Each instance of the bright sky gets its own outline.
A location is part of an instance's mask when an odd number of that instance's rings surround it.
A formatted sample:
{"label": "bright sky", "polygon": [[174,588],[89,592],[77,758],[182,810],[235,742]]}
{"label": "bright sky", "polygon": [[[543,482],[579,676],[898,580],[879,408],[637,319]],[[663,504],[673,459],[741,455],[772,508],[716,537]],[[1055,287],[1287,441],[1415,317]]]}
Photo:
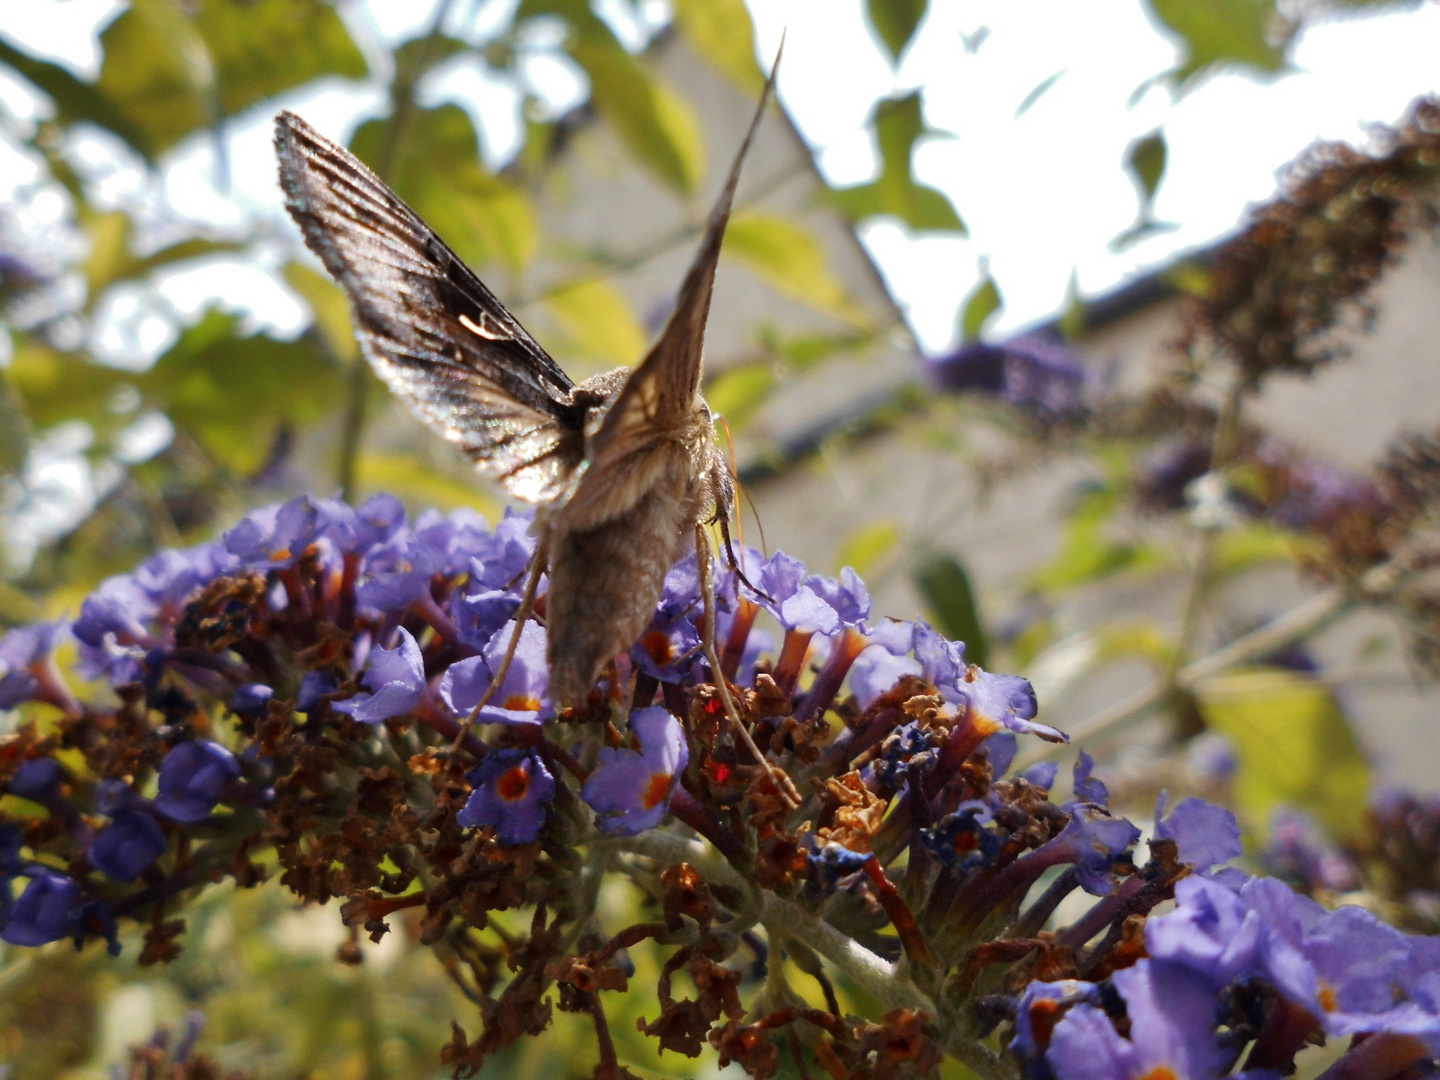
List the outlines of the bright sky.
{"label": "bright sky", "polygon": [[[1240,75],[1214,76],[1178,99],[1158,84],[1136,96],[1137,88],[1175,63],[1176,48],[1149,20],[1139,0],[936,0],[899,74],[892,72],[861,18],[862,0],[752,0],[761,55],[773,55],[783,29],[789,29],[779,93],[833,183],[857,183],[872,178],[877,162],[864,124],[877,97],[922,86],[927,120],[938,131],[916,154],[917,177],[949,194],[972,232],[967,239],[912,235],[895,223],[870,223],[863,235],[928,350],[940,350],[951,338],[957,307],[987,258],[1007,304],[990,331],[1004,333],[1049,316],[1062,305],[1072,272],[1090,297],[1233,229],[1247,205],[1274,192],[1276,170],[1316,138],[1363,140],[1365,124],[1395,121],[1415,96],[1436,90],[1440,77],[1440,5],[1316,26],[1298,43],[1294,72],[1265,84]],[[223,223],[253,213],[278,214],[267,110],[237,124],[231,140],[232,191],[215,192],[209,149],[200,140],[178,150],[165,178],[165,194],[188,213]],[[100,62],[95,33],[121,5],[117,0],[30,0],[5,5],[0,34],[93,76]],[[306,312],[257,271],[244,274],[229,264],[167,283],[168,300],[189,312],[221,295],[252,309],[257,321],[282,331],[298,329]],[[1117,254],[1108,244],[1135,221],[1138,197],[1121,167],[1126,145],[1160,126],[1169,140],[1170,162],[1154,213],[1179,227]],[[519,139],[516,92],[475,66],[453,70],[427,93],[460,100],[482,117],[491,163],[503,161]],[[421,0],[363,0],[346,14],[359,37],[392,42],[413,36],[428,23],[430,4]],[[334,91],[303,102],[308,115],[329,130],[343,129],[382,106],[378,92]],[[531,53],[525,76],[559,110],[583,96],[583,86],[563,63]],[[138,297],[117,298],[135,346],[163,331]],[[140,194],[136,173],[120,170],[107,181],[115,199]],[[481,20],[502,22],[517,0],[475,0]],[[0,79],[0,103],[22,114],[32,108],[13,84]],[[597,0],[596,9],[633,29],[624,0]],[[640,3],[640,22],[664,22],[664,0]],[[1059,72],[1052,86],[1020,117],[1016,111],[1031,91]],[[9,163],[0,160],[0,186]]]}

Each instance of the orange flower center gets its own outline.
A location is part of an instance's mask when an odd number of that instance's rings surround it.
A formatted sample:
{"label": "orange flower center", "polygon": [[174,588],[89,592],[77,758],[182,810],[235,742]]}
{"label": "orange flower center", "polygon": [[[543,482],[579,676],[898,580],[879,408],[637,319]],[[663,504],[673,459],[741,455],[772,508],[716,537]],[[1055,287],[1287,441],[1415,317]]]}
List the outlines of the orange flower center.
{"label": "orange flower center", "polygon": [[641,796],[641,803],[647,809],[651,809],[665,801],[673,782],[673,774],[659,772],[652,774]]}
{"label": "orange flower center", "polygon": [[1137,1078],[1137,1080],[1178,1080],[1176,1072],[1170,1067],[1166,1065],[1160,1065],[1151,1069],[1144,1074]]}
{"label": "orange flower center", "polygon": [[540,700],[532,696],[526,695],[512,695],[504,699],[501,708],[511,711],[539,711],[541,704]]}
{"label": "orange flower center", "polygon": [[523,799],[527,792],[530,782],[528,772],[523,765],[516,765],[500,776],[496,785],[496,791],[501,798],[508,802],[515,802]]}
{"label": "orange flower center", "polygon": [[669,635],[658,631],[650,631],[641,639],[641,643],[647,654],[658,664],[662,665],[669,662],[673,657],[674,653],[672,643]]}
{"label": "orange flower center", "polygon": [[1318,998],[1320,1005],[1325,1012],[1329,1013],[1337,1011],[1339,1007],[1338,997],[1333,987],[1322,985]]}

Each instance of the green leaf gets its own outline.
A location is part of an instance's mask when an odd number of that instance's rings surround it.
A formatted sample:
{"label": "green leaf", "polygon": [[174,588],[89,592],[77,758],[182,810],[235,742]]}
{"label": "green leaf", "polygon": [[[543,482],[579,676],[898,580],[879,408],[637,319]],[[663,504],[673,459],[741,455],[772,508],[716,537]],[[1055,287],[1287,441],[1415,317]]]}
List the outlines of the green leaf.
{"label": "green leaf", "polygon": [[1212,558],[1213,573],[1218,577],[1229,577],[1263,565],[1297,562],[1302,550],[1301,539],[1291,532],[1265,524],[1252,524],[1219,532],[1215,537]]}
{"label": "green leaf", "polygon": [[800,225],[779,216],[755,212],[744,212],[734,216],[728,226],[724,242],[725,252],[736,257],[750,270],[781,294],[848,321],[856,321],[855,307],[840,282],[830,270],[825,253],[812,233]]}
{"label": "green leaf", "polygon": [[320,0],[204,0],[194,23],[209,49],[216,69],[222,112],[228,116],[238,114],[255,103],[327,74],[360,80],[368,74],[367,64],[334,7]]}
{"label": "green leaf", "polygon": [[691,49],[709,62],[741,90],[752,97],[759,97],[766,78],[756,62],[753,24],[744,0],[675,0],[674,7],[675,24]]}
{"label": "green leaf", "polygon": [[1143,203],[1147,208],[1153,200],[1165,172],[1167,161],[1167,144],[1162,131],[1156,131],[1130,143],[1126,150],[1125,167],[1135,181],[1141,193]]}
{"label": "green leaf", "polygon": [[965,343],[978,341],[986,322],[1003,307],[1003,301],[993,277],[987,271],[961,305],[960,336]]}
{"label": "green leaf", "polygon": [[311,306],[316,326],[333,354],[346,362],[358,360],[360,351],[351,318],[350,303],[344,292],[328,277],[298,263],[289,263],[282,272],[286,282]]}
{"label": "green leaf", "polygon": [[1272,43],[1269,34],[1278,21],[1274,0],[1147,0],[1155,18],[1182,38],[1185,54],[1173,77],[1177,83],[1184,83],[1214,65],[1235,65],[1263,72],[1277,72],[1285,66],[1284,46]]}
{"label": "green leaf", "polygon": [[257,0],[248,4],[229,0],[203,0],[192,18],[177,0],[133,0],[131,6],[108,26],[101,36],[105,58],[96,88],[129,128],[129,134],[96,117],[152,160],[188,134],[243,111],[262,100],[330,73],[358,79],[367,73],[365,62],[332,6],[319,0]]}
{"label": "green leaf", "polygon": [[1229,738],[1240,764],[1234,787],[1236,806],[1255,832],[1264,833],[1272,810],[1283,803],[1313,813],[1336,837],[1351,837],[1363,823],[1369,788],[1369,769],[1348,722],[1330,687],[1293,672],[1267,669],[1235,673],[1207,681],[1197,688],[1198,705],[1208,726]]}
{"label": "green leaf", "polygon": [[1123,571],[1140,574],[1164,565],[1166,559],[1159,549],[1111,536],[1110,519],[1122,504],[1120,485],[1112,485],[1089,492],[1075,504],[1066,521],[1059,553],[1051,562],[1037,571],[1032,580],[1033,587],[1045,591],[1061,591],[1098,580]]}
{"label": "green leaf", "polygon": [[137,0],[100,34],[105,57],[97,86],[138,131],[135,148],[151,160],[185,136],[210,124],[219,105],[215,95],[215,72],[205,41],[175,0]]}
{"label": "green leaf", "polygon": [[306,425],[335,410],[343,399],[344,383],[341,373],[316,346],[304,339],[288,342],[260,335],[236,337],[237,317],[212,311],[193,327],[147,372],[128,377],[148,405],[162,409],[178,428],[188,431],[217,458],[236,471],[251,472],[264,460],[277,424]]}
{"label": "green leaf", "polygon": [[1086,330],[1086,305],[1080,293],[1077,270],[1072,269],[1067,285],[1064,304],[1057,320],[1057,328],[1064,339],[1068,342],[1076,341]]}
{"label": "green leaf", "polygon": [[891,215],[899,218],[913,229],[966,233],[966,227],[945,194],[914,181],[912,169],[913,146],[922,136],[933,133],[924,126],[919,91],[901,98],[884,100],[877,105],[873,118],[881,161],[881,175],[872,183],[829,191],[826,198],[857,221],[873,216]]}
{"label": "green leaf", "polygon": [[378,170],[401,197],[406,200],[467,263],[477,266],[500,261],[516,272],[532,259],[538,240],[538,224],[530,201],[518,187],[486,171],[480,163],[478,141],[470,116],[456,104],[446,104],[433,109],[413,109],[406,113],[401,135],[391,142],[391,120],[373,120],[358,128],[350,147],[367,164]]}
{"label": "green leaf", "polygon": [[894,549],[903,534],[898,522],[886,519],[867,523],[851,531],[841,542],[835,561],[837,570],[849,565],[861,576],[869,575]]}
{"label": "green leaf", "polygon": [[913,571],[913,581],[926,602],[927,609],[937,626],[947,638],[964,642],[966,661],[986,668],[988,661],[988,638],[981,618],[978,601],[967,572],[961,562],[950,554],[937,553],[924,558]]}
{"label": "green leaf", "polygon": [[118,386],[134,383],[135,375],[97,364],[75,354],[63,353],[30,338],[17,340],[8,373],[11,383],[23,401],[26,413],[35,427],[42,430],[65,420],[81,419],[100,427],[109,413],[109,404]]}
{"label": "green leaf", "polygon": [[913,37],[918,25],[925,15],[928,4],[927,0],[867,0],[867,13],[871,24],[889,52],[892,66],[897,65],[902,54]]}
{"label": "green leaf", "polygon": [[634,365],[643,357],[647,342],[647,335],[623,293],[607,281],[596,279],[567,287],[548,296],[544,304],[565,330],[572,349],[580,355],[616,365]]}
{"label": "green leaf", "polygon": [[742,429],[769,398],[776,385],[776,377],[770,365],[760,363],[742,365],[727,369],[707,382],[705,389],[706,400],[717,419],[722,418],[735,430]]}

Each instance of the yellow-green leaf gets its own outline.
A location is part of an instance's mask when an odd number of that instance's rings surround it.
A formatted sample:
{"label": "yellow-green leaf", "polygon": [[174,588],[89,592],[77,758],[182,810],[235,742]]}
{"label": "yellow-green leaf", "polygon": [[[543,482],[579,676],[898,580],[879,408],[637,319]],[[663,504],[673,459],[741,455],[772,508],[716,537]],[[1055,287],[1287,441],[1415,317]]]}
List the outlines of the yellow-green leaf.
{"label": "yellow-green leaf", "polygon": [[928,7],[928,0],[867,0],[867,13],[871,23],[889,53],[892,64],[898,64],[901,55],[912,38]]}
{"label": "yellow-green leaf", "polygon": [[565,330],[572,350],[581,355],[617,365],[634,365],[642,358],[647,343],[645,330],[636,317],[627,299],[616,287],[605,281],[597,279],[566,287],[546,298],[547,308]]}
{"label": "yellow-green leaf", "polygon": [[1240,763],[1234,789],[1237,807],[1254,831],[1264,832],[1272,809],[1282,804],[1303,808],[1324,823],[1336,837],[1351,836],[1362,824],[1369,791],[1369,768],[1332,690],[1320,682],[1289,671],[1266,669],[1235,673],[1207,681],[1197,688],[1197,698],[1207,726],[1230,739]]}
{"label": "yellow-green leaf", "polygon": [[735,430],[743,428],[768,399],[777,382],[770,366],[762,363],[740,365],[724,371],[709,381],[705,389],[706,401],[717,418],[722,418]]}
{"label": "yellow-green leaf", "polygon": [[914,145],[922,136],[933,133],[924,125],[919,91],[903,97],[883,100],[877,106],[872,119],[882,164],[880,177],[873,182],[828,192],[827,198],[856,220],[879,215],[894,215],[916,230],[939,230],[966,233],[966,227],[948,198],[939,191],[916,182],[913,176],[912,159]]}
{"label": "yellow-green leaf", "polygon": [[576,41],[568,51],[590,76],[592,101],[601,114],[613,125],[630,151],[661,180],[684,195],[696,191],[705,169],[703,142],[699,122],[691,108],[620,47],[592,36]]}
{"label": "yellow-green leaf", "polygon": [[758,97],[764,85],[764,75],[756,62],[753,23],[743,0],[674,0],[674,21],[690,47],[713,65],[745,93]]}
{"label": "yellow-green leaf", "polygon": [[883,519],[859,526],[848,534],[841,543],[835,562],[837,570],[846,566],[852,566],[862,577],[869,573],[887,556],[892,552],[902,536],[901,526],[893,520]]}
{"label": "yellow-green leaf", "polygon": [[830,270],[824,251],[812,233],[799,224],[776,215],[747,211],[734,216],[728,225],[723,250],[735,257],[779,293],[830,314],[855,322],[860,320],[843,286]]}

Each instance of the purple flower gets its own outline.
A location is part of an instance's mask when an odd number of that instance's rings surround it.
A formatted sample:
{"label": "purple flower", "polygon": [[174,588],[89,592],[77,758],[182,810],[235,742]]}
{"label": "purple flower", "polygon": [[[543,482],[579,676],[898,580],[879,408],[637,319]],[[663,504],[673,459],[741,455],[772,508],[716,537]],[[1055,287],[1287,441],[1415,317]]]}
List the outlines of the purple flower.
{"label": "purple flower", "polygon": [[[512,661],[503,683],[478,715],[478,721],[511,724],[537,724],[555,715],[548,697],[548,670],[545,633],[535,622],[526,621]],[[495,632],[482,655],[452,664],[440,681],[439,695],[454,713],[461,717],[468,716],[490,686],[494,673],[501,664],[513,633],[513,620]]]}
{"label": "purple flower", "polygon": [[1140,838],[1140,830],[1124,818],[1111,818],[1102,808],[1086,804],[1071,804],[1069,821],[1061,833],[1038,848],[1030,858],[1053,859],[1064,853],[1060,861],[1071,862],[1075,865],[1078,880],[1083,888],[1095,895],[1106,895],[1116,885],[1113,870],[1115,862]]}
{"label": "purple flower", "polygon": [[353,511],[338,504],[324,512],[309,496],[302,496],[282,505],[255,510],[222,536],[226,550],[251,568],[262,569],[293,565],[322,532],[345,521],[347,515],[353,517]]}
{"label": "purple flower", "polygon": [[173,747],[162,762],[158,778],[159,793],[154,802],[155,810],[172,821],[188,824],[200,821],[210,815],[229,781],[240,775],[240,765],[232,753],[216,742],[193,740],[180,743]]}
{"label": "purple flower", "polygon": [[336,500],[321,500],[317,502],[318,513],[326,523],[317,531],[332,542],[341,552],[363,555],[375,547],[388,542],[405,526],[405,513],[403,505],[394,495],[382,494],[373,497],[356,509]]}
{"label": "purple flower", "polygon": [[1262,916],[1248,908],[1236,892],[1221,883],[1199,875],[1193,875],[1180,881],[1175,888],[1176,910],[1167,914],[1149,917],[1145,927],[1146,949],[1154,960],[1182,965],[1206,977],[1216,989],[1253,972],[1264,947],[1267,931]]}
{"label": "purple flower", "polygon": [[842,569],[838,578],[832,578],[813,575],[806,579],[805,584],[814,594],[834,610],[840,625],[862,628],[871,611],[871,600],[865,585],[853,568],[847,566]]}
{"label": "purple flower", "polygon": [[448,554],[413,537],[403,548],[385,547],[373,552],[365,565],[367,577],[357,588],[356,599],[359,606],[384,612],[402,610],[429,594],[433,578],[442,572]]}
{"label": "purple flower", "polygon": [[123,811],[116,814],[109,825],[99,832],[90,849],[90,859],[94,866],[116,881],[129,882],[134,880],[157,860],[167,847],[166,839],[160,826],[149,814],[135,811]]}
{"label": "purple flower", "polygon": [[988,724],[999,730],[1002,726],[1018,734],[1031,734],[1052,742],[1068,742],[1068,736],[1053,727],[1034,722],[1038,709],[1037,701],[1032,685],[1023,677],[992,674],[972,665],[965,672],[958,686],[946,693],[947,700],[965,706],[967,719]]}
{"label": "purple flower", "polygon": [[1046,791],[1052,790],[1058,775],[1059,766],[1057,762],[1050,761],[1037,763],[1020,772],[1019,778],[1025,780],[1028,784]]}
{"label": "purple flower", "polygon": [[672,683],[681,681],[687,675],[685,660],[697,654],[701,644],[699,634],[690,616],[700,608],[700,588],[696,558],[692,555],[674,565],[667,574],[660,602],[649,627],[631,650],[631,657],[642,671],[663,682]]}
{"label": "purple flower", "polygon": [[631,714],[630,728],[640,741],[640,750],[601,748],[599,765],[583,785],[582,798],[597,813],[597,823],[604,832],[621,835],[635,835],[660,823],[666,815],[677,778],[689,762],[689,748],[683,726],[663,707],[648,707]]}
{"label": "purple flower", "polygon": [[1093,983],[1076,979],[1067,979],[1054,982],[1034,981],[1028,984],[1017,1006],[1015,1022],[1016,1035],[1009,1045],[1012,1051],[1028,1062],[1037,1060],[1047,1048],[1055,1025],[1070,1007],[1080,1003],[1097,1004],[1100,997],[1099,988]]}
{"label": "purple flower", "polygon": [[1167,818],[1163,817],[1168,796],[1163,790],[1157,800],[1155,836],[1175,841],[1180,860],[1194,865],[1197,871],[1206,871],[1242,854],[1238,822],[1231,812],[1195,797],[1184,799]]}
{"label": "purple flower", "polygon": [[1115,972],[1111,979],[1125,1003],[1130,1026],[1130,1039],[1121,1039],[1105,1013],[1092,1005],[1078,1004],[1055,1026],[1047,1058],[1058,1080],[1140,1080],[1144,1078],[1172,1077],[1176,1080],[1203,1080],[1228,1073],[1231,1062],[1215,1036],[1216,1001],[1210,986],[1183,968],[1143,959],[1133,967]]}
{"label": "purple flower", "polygon": [[[482,651],[494,634],[513,619],[522,602],[519,593],[497,589],[487,589],[482,586],[478,591],[458,590],[452,593],[449,605],[461,642]],[[472,560],[471,582],[478,585],[481,568],[479,560]]]}
{"label": "purple flower", "polygon": [[967,669],[964,659],[964,644],[950,641],[922,621],[912,626],[911,639],[914,655],[926,680],[933,684],[952,703],[962,703],[960,688]]}
{"label": "purple flower", "polygon": [[481,542],[472,549],[479,564],[479,572],[472,566],[472,578],[480,585],[489,590],[517,589],[523,586],[523,577],[535,550],[536,539],[530,532],[534,511],[519,511],[508,507],[504,517],[491,534],[487,533]]}
{"label": "purple flower", "polygon": [[944,356],[927,360],[926,372],[933,385],[948,391],[974,391],[997,397],[1049,419],[1075,414],[1084,411],[1087,377],[1078,356],[1061,342],[1040,335],[1026,335],[998,345],[971,342]]}
{"label": "purple flower", "polygon": [[37,946],[60,940],[70,934],[81,890],[79,884],[69,877],[47,868],[32,865],[23,872],[30,879],[21,896],[10,907],[7,920],[0,932],[0,939],[14,945]]}
{"label": "purple flower", "polygon": [[466,777],[474,789],[456,821],[465,828],[487,825],[495,827],[498,840],[503,844],[513,846],[532,842],[544,823],[547,806],[555,795],[555,781],[543,762],[529,749],[500,749],[491,753]]}
{"label": "purple flower", "polygon": [[972,864],[989,865],[1003,848],[1005,836],[985,826],[993,820],[990,809],[983,802],[967,801],[938,821],[934,827],[920,830],[920,838],[929,850],[945,865],[968,869]]}
{"label": "purple flower", "polygon": [[1093,760],[1088,753],[1081,750],[1073,767],[1073,793],[1075,802],[1092,804],[1103,807],[1108,805],[1108,788],[1103,782],[1092,776]]}
{"label": "purple flower", "polygon": [[399,641],[394,649],[375,648],[371,653],[366,665],[363,683],[369,692],[362,692],[347,700],[332,703],[332,708],[362,723],[378,723],[389,718],[406,714],[416,707],[424,696],[427,684],[419,645],[409,631],[402,627],[398,629]]}
{"label": "purple flower", "polygon": [[865,649],[853,663],[850,672],[850,687],[861,709],[867,709],[876,698],[893,689],[903,675],[920,675],[920,665],[913,657],[895,654],[881,645],[873,644]]}
{"label": "purple flower", "polygon": [[57,642],[69,628],[64,620],[47,623],[39,623],[13,629],[0,638],[0,710],[10,709],[31,698],[39,686],[39,680],[29,670],[31,666],[44,660],[51,654]]}

